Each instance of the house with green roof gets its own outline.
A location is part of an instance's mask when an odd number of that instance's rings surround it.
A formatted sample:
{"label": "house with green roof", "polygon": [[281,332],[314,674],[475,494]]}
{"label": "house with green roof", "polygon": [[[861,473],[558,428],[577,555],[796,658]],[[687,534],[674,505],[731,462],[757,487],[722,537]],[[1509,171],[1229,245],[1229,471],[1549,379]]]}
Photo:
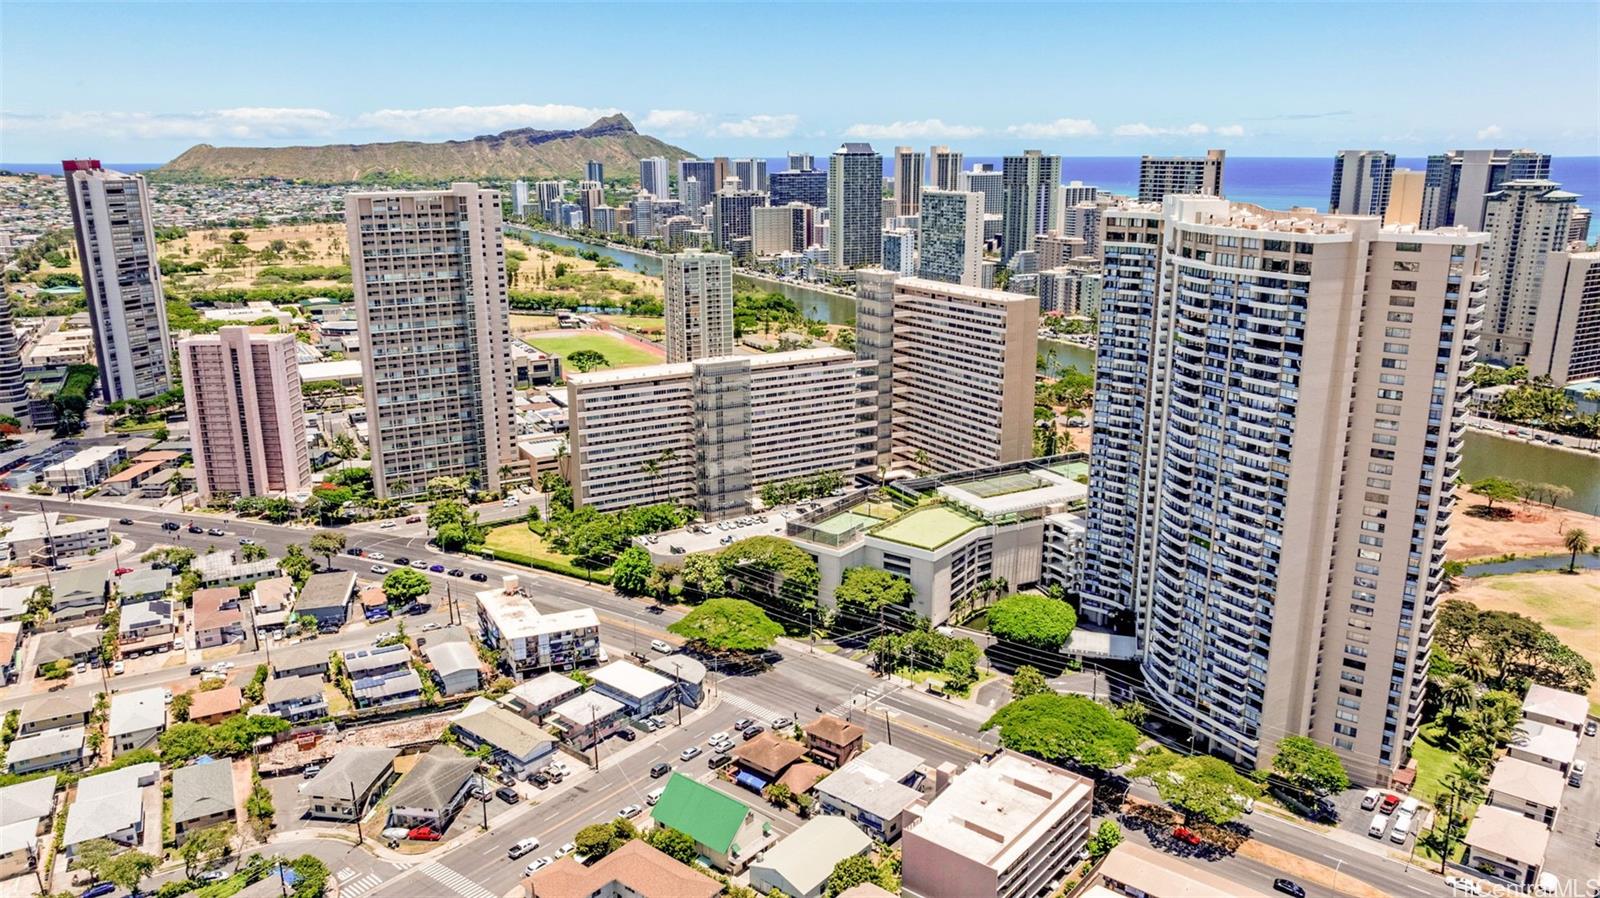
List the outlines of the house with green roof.
{"label": "house with green roof", "polygon": [[741,872],[752,859],[779,839],[771,818],[758,813],[734,797],[710,785],[702,784],[680,773],[673,773],[651,813],[655,825],[671,827],[691,836],[702,858],[709,866],[730,874]]}

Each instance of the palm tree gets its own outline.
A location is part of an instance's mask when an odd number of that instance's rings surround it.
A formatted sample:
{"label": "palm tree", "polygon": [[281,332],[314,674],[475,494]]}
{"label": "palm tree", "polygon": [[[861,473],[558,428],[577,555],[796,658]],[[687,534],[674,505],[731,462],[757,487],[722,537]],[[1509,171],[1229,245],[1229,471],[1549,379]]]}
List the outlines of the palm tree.
{"label": "palm tree", "polygon": [[1470,677],[1457,673],[1448,673],[1432,677],[1430,683],[1440,703],[1441,711],[1444,716],[1452,715],[1462,708],[1470,708],[1476,696],[1476,684]]}
{"label": "palm tree", "polygon": [[1571,558],[1568,569],[1568,573],[1575,573],[1576,565],[1576,558],[1579,553],[1588,551],[1592,545],[1590,536],[1584,529],[1575,527],[1566,531],[1563,535],[1563,544],[1571,553]]}
{"label": "palm tree", "polygon": [[1470,678],[1479,683],[1487,681],[1493,672],[1490,658],[1484,650],[1476,646],[1472,646],[1467,648],[1459,660],[1459,664],[1463,673]]}

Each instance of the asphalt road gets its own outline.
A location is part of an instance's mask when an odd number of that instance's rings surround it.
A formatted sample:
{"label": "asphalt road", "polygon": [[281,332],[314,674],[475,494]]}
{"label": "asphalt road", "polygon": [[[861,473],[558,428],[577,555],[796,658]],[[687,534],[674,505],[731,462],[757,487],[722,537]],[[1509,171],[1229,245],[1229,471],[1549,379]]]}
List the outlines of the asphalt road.
{"label": "asphalt road", "polygon": [[[652,787],[648,766],[719,730],[727,730],[735,717],[814,716],[818,707],[847,716],[867,729],[869,741],[890,741],[935,763],[961,763],[996,746],[993,733],[979,733],[983,713],[879,680],[860,667],[797,643],[787,642],[779,648],[783,660],[759,675],[725,677],[713,674],[709,687],[717,693],[718,709],[680,730],[674,729],[610,764],[606,751],[626,744],[611,739],[601,750],[601,770],[576,788],[513,814],[509,822],[438,861],[422,861],[407,869],[377,863],[358,871],[366,892],[387,897],[460,894],[469,898],[496,898],[513,888],[527,859],[508,861],[505,849],[522,837],[536,834],[545,845],[535,855],[551,852],[586,824],[610,819],[623,804],[640,803]],[[387,567],[397,555],[441,561],[448,567],[487,574],[492,583],[510,572],[520,577],[536,606],[548,611],[592,606],[606,625],[605,645],[625,650],[646,646],[680,615],[672,609],[652,614],[646,604],[567,578],[467,557],[432,553],[417,526],[381,530],[370,524],[341,528],[351,545],[384,552]],[[1443,886],[1438,877],[1307,828],[1258,813],[1248,819],[1258,840],[1338,870],[1396,895],[1438,894]],[[315,528],[278,526],[198,513],[173,518],[223,528],[228,537],[174,536],[159,529],[165,515],[145,509],[43,497],[46,509],[135,520],[131,526],[113,525],[113,530],[135,540],[141,553],[155,543],[236,549],[239,536],[254,538],[276,556],[290,543],[306,544]],[[435,584],[434,611],[414,621],[444,620],[444,603],[436,599],[449,586],[460,604],[462,617],[476,629],[472,594],[486,585],[429,573]],[[159,685],[186,677],[186,667],[114,678],[115,690]],[[318,639],[331,649],[369,643],[372,631],[359,627]],[[1215,862],[1238,867],[1240,878],[1271,886],[1270,870],[1239,857]],[[247,652],[232,659],[242,668],[265,661],[265,652]],[[370,562],[342,555],[335,565],[366,572]],[[0,701],[0,711],[20,705],[28,696],[8,695]],[[697,775],[705,772],[703,757],[688,764]],[[100,689],[97,682],[69,688],[92,693]]]}

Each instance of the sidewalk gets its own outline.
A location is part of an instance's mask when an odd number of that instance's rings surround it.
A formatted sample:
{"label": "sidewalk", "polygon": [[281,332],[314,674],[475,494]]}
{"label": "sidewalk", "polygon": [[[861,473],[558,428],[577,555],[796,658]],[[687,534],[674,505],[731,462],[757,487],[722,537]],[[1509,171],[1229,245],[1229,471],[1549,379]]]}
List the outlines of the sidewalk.
{"label": "sidewalk", "polygon": [[[912,680],[896,675],[878,675],[867,665],[833,652],[818,649],[814,651],[808,642],[782,636],[777,642],[783,648],[798,655],[804,654],[869,675],[880,686],[896,687],[892,689],[874,687],[872,691],[876,693],[867,705],[877,698],[892,691],[901,695],[916,696],[918,701],[930,707],[952,711],[979,724],[987,721],[994,712],[980,703],[976,697],[963,698],[955,697],[937,698],[921,690]],[[998,675],[994,679],[984,682],[984,686],[994,682],[1004,682],[1004,676]],[[973,692],[982,692],[980,687]]]}

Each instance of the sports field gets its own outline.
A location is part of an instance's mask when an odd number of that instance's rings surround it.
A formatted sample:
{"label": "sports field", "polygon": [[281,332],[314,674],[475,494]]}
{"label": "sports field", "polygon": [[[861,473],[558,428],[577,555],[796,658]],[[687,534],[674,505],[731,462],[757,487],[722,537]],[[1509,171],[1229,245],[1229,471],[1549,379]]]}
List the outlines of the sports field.
{"label": "sports field", "polygon": [[[523,334],[522,339],[540,350],[560,357],[564,360],[573,353],[584,350],[596,351],[608,360],[607,368],[622,368],[664,363],[664,355],[609,333],[590,330],[552,331]],[[577,373],[569,368],[568,373]]]}

